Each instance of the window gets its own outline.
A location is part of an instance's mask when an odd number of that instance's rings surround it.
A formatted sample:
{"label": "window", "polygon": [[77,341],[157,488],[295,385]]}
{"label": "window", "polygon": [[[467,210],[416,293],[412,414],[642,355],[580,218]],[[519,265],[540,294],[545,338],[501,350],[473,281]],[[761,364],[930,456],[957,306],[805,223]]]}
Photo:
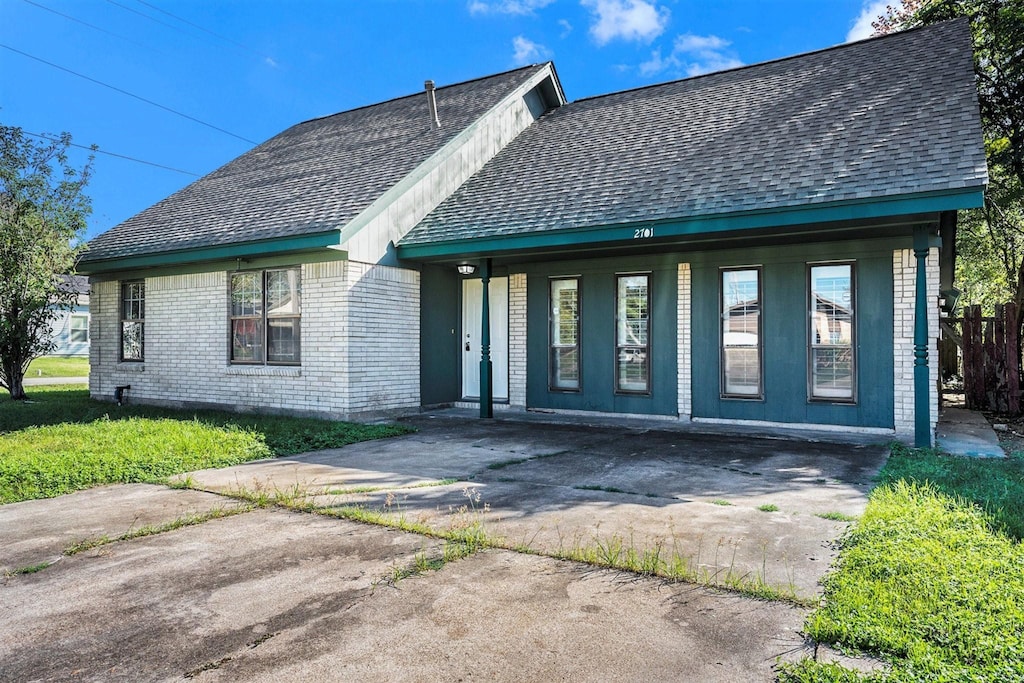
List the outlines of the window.
{"label": "window", "polygon": [[279,269],[273,270],[232,273],[230,285],[231,311],[231,361],[237,363],[280,364],[300,364],[300,281],[298,269]]}
{"label": "window", "polygon": [[84,343],[89,341],[89,316],[80,314],[72,314],[70,318],[69,339],[70,343]]}
{"label": "window", "polygon": [[650,381],[649,293],[650,274],[638,275],[618,275],[617,280],[616,317],[616,391],[631,393],[649,393]]}
{"label": "window", "polygon": [[813,265],[809,266],[810,314],[809,364],[810,368],[810,398],[837,401],[855,401],[854,303],[854,269],[852,263]]}
{"label": "window", "polygon": [[144,329],[145,307],[145,281],[133,281],[121,283],[121,361],[140,362],[144,360]]}
{"label": "window", "polygon": [[721,360],[722,374],[721,385],[723,397],[762,398],[760,294],[760,268],[741,269],[726,269],[721,271],[722,356]]}
{"label": "window", "polygon": [[550,339],[549,388],[553,390],[574,391],[580,390],[580,315],[579,278],[563,278],[550,280]]}

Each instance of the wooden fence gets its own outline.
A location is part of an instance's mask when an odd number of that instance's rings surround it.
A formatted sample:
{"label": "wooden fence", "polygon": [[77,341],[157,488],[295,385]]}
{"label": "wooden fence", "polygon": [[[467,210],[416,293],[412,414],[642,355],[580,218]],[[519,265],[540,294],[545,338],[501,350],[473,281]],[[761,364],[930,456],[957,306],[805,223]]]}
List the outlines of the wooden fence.
{"label": "wooden fence", "polygon": [[965,307],[963,318],[957,321],[961,323],[963,373],[966,408],[974,410],[985,410],[1016,415],[1021,413],[1021,360],[1017,321],[1017,306],[1013,303],[995,306],[995,317],[982,317],[980,305]]}

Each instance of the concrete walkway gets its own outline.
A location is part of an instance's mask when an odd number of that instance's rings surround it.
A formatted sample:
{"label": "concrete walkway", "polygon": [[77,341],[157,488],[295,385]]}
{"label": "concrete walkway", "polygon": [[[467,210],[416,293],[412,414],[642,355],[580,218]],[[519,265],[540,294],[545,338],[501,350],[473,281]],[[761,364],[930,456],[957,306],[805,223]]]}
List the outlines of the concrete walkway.
{"label": "concrete walkway", "polygon": [[939,420],[936,429],[936,445],[943,450],[954,455],[988,458],[1006,457],[1006,454],[1000,445],[996,434],[987,419],[978,412],[959,408],[943,408],[940,412]]}
{"label": "concrete walkway", "polygon": [[26,376],[23,382],[24,386],[40,386],[51,385],[74,384],[88,384],[89,379],[88,376],[82,377],[36,377],[34,378]]}

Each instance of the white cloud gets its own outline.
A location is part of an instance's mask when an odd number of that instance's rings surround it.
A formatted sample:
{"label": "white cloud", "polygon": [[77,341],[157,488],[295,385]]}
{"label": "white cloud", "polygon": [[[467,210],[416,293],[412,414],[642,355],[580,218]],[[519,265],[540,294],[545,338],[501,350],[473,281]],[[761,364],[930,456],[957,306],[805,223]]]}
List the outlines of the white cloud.
{"label": "white cloud", "polygon": [[645,0],[582,0],[581,4],[590,10],[593,21],[590,31],[598,45],[604,45],[615,39],[648,42],[662,34],[668,23],[670,14],[669,10],[662,6],[656,6]]}
{"label": "white cloud", "polygon": [[518,65],[524,65],[541,61],[549,57],[551,53],[546,47],[520,35],[515,37],[512,42],[514,51],[513,58],[514,63]]}
{"label": "white cloud", "polygon": [[850,42],[865,39],[874,35],[875,31],[871,24],[879,17],[885,14],[887,5],[893,4],[893,0],[864,0],[861,11],[853,24],[846,37],[846,42]]}
{"label": "white cloud", "polygon": [[745,65],[729,48],[731,42],[714,35],[702,36],[691,34],[683,34],[676,37],[671,54],[663,56],[660,48],[653,51],[650,59],[638,65],[641,75],[650,76],[667,71],[679,75],[694,76],[738,67]]}
{"label": "white cloud", "polygon": [[693,76],[742,67],[743,63],[729,47],[732,43],[717,36],[698,36],[688,33],[676,37],[676,41],[672,46],[672,52],[663,57],[660,47],[649,54],[650,58],[639,66],[641,76],[652,76],[666,71],[679,75]]}
{"label": "white cloud", "polygon": [[490,14],[533,15],[535,10],[540,9],[552,3],[555,0],[500,0],[488,2],[481,0],[471,0],[468,4],[469,14]]}
{"label": "white cloud", "polygon": [[572,24],[568,20],[564,19],[559,19],[558,24],[563,29],[559,37],[564,39],[572,32],[573,28]]}
{"label": "white cloud", "polygon": [[709,52],[721,50],[729,45],[729,42],[714,35],[702,36],[690,34],[684,34],[677,37],[674,46],[674,51],[685,52]]}
{"label": "white cloud", "polygon": [[661,72],[673,66],[678,66],[678,63],[674,63],[671,55],[666,59],[662,57],[660,48],[655,50],[651,54],[651,59],[638,65],[641,76],[651,76]]}

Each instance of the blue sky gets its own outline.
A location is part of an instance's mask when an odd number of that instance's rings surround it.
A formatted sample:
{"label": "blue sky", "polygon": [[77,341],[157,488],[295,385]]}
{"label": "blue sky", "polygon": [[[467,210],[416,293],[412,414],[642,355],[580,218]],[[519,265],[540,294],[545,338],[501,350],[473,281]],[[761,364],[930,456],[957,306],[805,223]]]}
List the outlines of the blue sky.
{"label": "blue sky", "polygon": [[[420,91],[428,77],[440,86],[550,59],[554,61],[569,100],[812,51],[869,35],[869,20],[885,7],[879,0],[363,0],[0,0],[0,83],[0,122],[39,134],[72,133],[74,142],[203,176],[289,126],[305,120]],[[99,154],[89,191],[94,203],[88,236],[99,234],[188,184],[195,176]],[[196,122],[54,67],[64,68],[203,122]],[[87,153],[76,150],[73,159],[82,164]]]}

